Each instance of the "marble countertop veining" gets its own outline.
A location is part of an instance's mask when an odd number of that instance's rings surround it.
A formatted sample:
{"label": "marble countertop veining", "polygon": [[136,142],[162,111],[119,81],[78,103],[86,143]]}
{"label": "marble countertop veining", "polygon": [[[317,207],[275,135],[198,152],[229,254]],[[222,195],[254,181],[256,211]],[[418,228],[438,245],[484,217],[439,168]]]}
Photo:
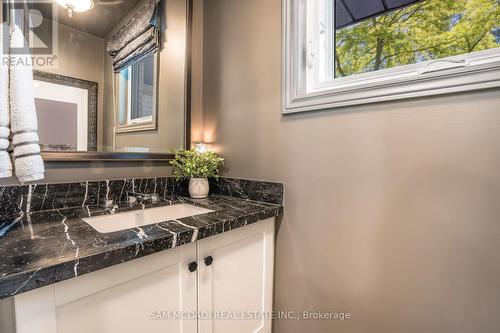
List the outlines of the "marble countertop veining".
{"label": "marble countertop veining", "polygon": [[134,206],[122,204],[110,210],[98,205],[33,212],[0,219],[0,299],[5,298],[121,263],[228,231],[269,218],[279,216],[283,210],[282,205],[219,195],[212,195],[206,199],[191,199],[175,196],[157,203],[145,206],[145,208],[182,203],[188,203],[212,210],[213,212],[105,234],[99,233],[81,219],[84,217],[115,213],[144,208],[139,203]]}

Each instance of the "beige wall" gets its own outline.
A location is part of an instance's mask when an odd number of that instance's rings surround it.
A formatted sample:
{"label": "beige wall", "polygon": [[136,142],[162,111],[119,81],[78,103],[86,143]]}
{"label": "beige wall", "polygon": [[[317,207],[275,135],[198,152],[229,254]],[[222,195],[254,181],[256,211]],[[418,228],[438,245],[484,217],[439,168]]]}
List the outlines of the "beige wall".
{"label": "beige wall", "polygon": [[500,249],[500,90],[493,90],[356,107],[284,117],[280,114],[281,42],[281,0],[206,0],[205,5],[204,28],[204,134],[226,158],[229,176],[285,181],[285,215],[277,236],[275,304],[277,310],[297,310],[350,311],[354,318],[349,322],[317,321],[277,321],[273,333],[394,332],[500,332],[500,266],[498,256]]}
{"label": "beige wall", "polygon": [[[163,41],[163,47],[159,55],[158,107],[158,130],[127,133],[116,134],[116,147],[147,147],[154,151],[163,151],[182,148],[184,144],[185,71],[186,45],[186,0],[165,0],[165,29],[162,35]],[[104,145],[113,146],[114,108],[112,98],[106,98],[105,105],[106,112],[104,117]],[[105,86],[104,95],[113,96],[113,76],[111,58],[105,55]],[[118,23],[117,27],[123,25]],[[124,18],[123,23],[128,19]]]}

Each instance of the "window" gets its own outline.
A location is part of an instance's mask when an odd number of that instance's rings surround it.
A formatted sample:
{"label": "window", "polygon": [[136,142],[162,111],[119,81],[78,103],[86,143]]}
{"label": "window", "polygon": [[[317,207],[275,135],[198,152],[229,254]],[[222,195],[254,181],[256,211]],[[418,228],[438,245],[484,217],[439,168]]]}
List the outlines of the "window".
{"label": "window", "polygon": [[117,75],[117,113],[118,123],[117,132],[141,130],[155,129],[154,118],[156,110],[156,77],[155,54],[151,54],[146,56],[132,65],[121,70]]}
{"label": "window", "polygon": [[284,39],[284,113],[298,112],[366,103],[500,86],[500,0],[285,0]]}

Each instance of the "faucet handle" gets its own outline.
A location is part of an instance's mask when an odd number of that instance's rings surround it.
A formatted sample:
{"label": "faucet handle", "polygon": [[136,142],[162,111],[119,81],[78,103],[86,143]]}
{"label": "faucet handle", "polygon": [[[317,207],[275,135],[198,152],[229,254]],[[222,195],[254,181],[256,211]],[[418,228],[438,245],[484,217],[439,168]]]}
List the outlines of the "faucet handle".
{"label": "faucet handle", "polygon": [[131,192],[127,192],[127,200],[129,204],[132,204],[137,202],[137,195],[135,193]]}
{"label": "faucet handle", "polygon": [[131,192],[127,192],[127,197],[130,204],[136,203],[138,200],[143,201],[151,201],[152,203],[156,203],[161,200],[160,199],[158,194],[156,193],[148,194],[144,194]]}

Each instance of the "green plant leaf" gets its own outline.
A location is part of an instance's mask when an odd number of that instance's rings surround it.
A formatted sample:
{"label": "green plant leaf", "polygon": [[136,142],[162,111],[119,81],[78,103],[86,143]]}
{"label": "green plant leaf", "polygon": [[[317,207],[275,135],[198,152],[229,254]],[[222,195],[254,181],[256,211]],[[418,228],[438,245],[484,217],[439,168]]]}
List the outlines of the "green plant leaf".
{"label": "green plant leaf", "polygon": [[210,177],[217,178],[219,168],[225,160],[215,153],[210,151],[202,153],[197,152],[194,148],[189,150],[178,150],[175,154],[175,160],[170,161],[170,165],[174,168],[173,173],[176,178],[203,178]]}

